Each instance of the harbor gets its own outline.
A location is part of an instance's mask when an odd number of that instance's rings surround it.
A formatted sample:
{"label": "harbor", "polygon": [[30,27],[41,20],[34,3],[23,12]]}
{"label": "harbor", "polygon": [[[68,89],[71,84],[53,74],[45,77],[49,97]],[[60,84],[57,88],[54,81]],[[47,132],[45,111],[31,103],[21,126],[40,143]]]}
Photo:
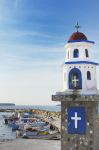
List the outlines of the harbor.
{"label": "harbor", "polygon": [[0,140],[3,141],[7,139],[9,139],[7,140],[19,138],[40,139],[60,139],[60,113],[58,112],[54,112],[43,110],[39,110],[36,109],[32,110],[17,110],[14,112],[1,112],[0,115],[1,120],[0,127],[1,125],[0,134]]}
{"label": "harbor", "polygon": [[13,150],[13,147],[15,150],[19,149],[24,150],[31,150],[31,147],[33,147],[33,149],[42,150],[46,150],[46,146],[48,150],[52,150],[52,149],[56,150],[60,150],[60,114],[59,112],[55,112],[43,110],[34,109],[30,114],[29,110],[16,110],[16,112],[0,112],[0,150]]}

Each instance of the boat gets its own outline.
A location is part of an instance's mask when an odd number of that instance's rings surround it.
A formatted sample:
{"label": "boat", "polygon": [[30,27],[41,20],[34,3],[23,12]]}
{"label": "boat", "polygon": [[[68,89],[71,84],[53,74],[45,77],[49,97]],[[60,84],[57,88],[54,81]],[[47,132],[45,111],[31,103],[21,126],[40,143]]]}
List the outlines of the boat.
{"label": "boat", "polygon": [[25,131],[22,136],[24,138],[26,138],[36,136],[38,135],[38,131],[32,131],[34,132],[29,131]]}
{"label": "boat", "polygon": [[15,131],[19,129],[19,125],[15,123],[13,123],[9,126],[12,128],[12,131]]}

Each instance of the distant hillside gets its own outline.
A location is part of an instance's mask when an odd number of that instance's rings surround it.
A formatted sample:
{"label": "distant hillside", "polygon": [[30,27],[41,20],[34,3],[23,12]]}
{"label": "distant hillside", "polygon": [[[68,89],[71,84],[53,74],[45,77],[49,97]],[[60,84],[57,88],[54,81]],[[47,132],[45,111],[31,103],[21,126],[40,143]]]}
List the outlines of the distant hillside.
{"label": "distant hillside", "polygon": [[0,106],[15,106],[15,104],[13,103],[0,103]]}

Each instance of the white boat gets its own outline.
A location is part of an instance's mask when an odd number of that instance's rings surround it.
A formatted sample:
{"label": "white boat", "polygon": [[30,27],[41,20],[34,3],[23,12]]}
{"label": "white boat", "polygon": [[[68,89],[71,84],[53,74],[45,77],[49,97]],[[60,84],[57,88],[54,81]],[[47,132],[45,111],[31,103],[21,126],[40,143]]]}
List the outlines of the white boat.
{"label": "white boat", "polygon": [[34,122],[31,124],[33,128],[34,127],[37,126],[35,127],[44,126],[47,124],[46,122],[38,121],[36,122]]}
{"label": "white boat", "polygon": [[26,131],[24,132],[22,137],[25,137],[36,136],[38,135],[38,131],[32,131],[34,132],[28,131]]}

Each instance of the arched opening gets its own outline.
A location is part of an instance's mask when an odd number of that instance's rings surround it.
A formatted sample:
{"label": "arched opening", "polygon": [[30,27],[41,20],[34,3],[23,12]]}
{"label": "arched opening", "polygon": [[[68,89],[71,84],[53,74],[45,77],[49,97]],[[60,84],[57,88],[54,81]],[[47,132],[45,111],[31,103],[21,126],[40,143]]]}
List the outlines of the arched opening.
{"label": "arched opening", "polygon": [[69,89],[82,89],[82,78],[81,71],[79,69],[75,68],[73,68],[69,73]]}
{"label": "arched opening", "polygon": [[73,57],[76,58],[80,57],[79,56],[79,50],[78,49],[74,49]]}
{"label": "arched opening", "polygon": [[91,80],[91,75],[90,71],[87,71],[87,80]]}
{"label": "arched opening", "polygon": [[88,51],[89,50],[85,49],[85,53],[86,57],[89,57]]}

